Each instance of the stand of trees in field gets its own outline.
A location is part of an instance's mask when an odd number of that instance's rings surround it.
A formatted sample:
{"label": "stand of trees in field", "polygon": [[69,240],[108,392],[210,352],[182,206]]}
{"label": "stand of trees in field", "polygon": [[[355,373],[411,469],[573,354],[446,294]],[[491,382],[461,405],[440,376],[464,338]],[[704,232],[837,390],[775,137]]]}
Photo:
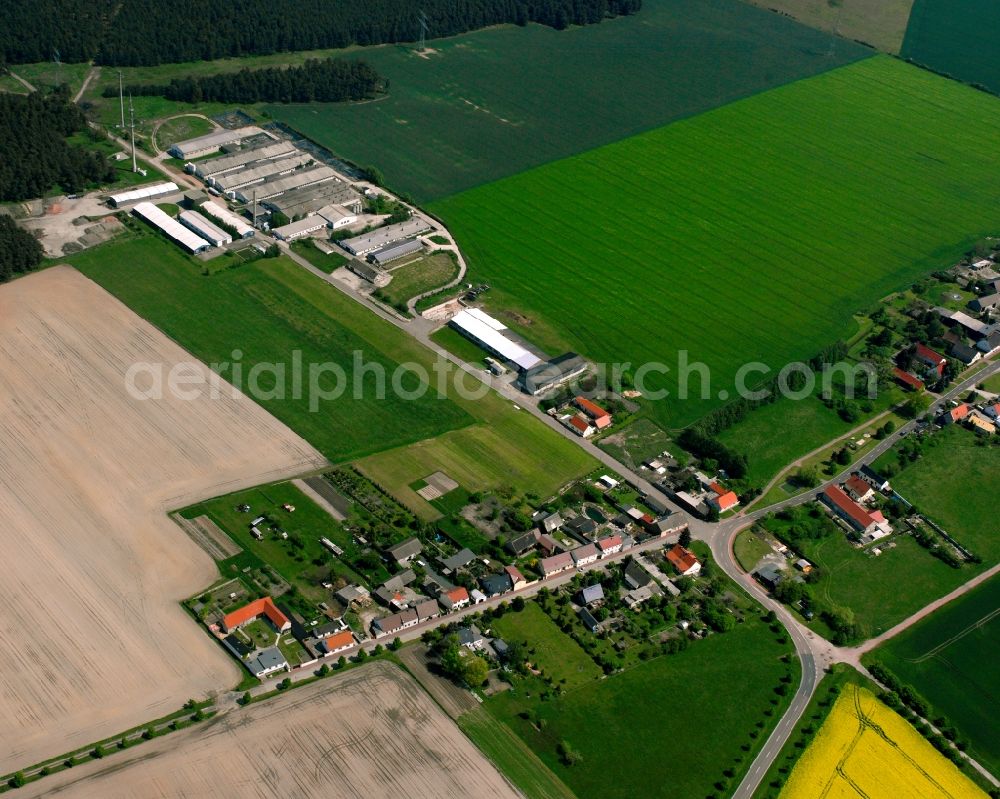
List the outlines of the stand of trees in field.
{"label": "stand of trees in field", "polygon": [[43,251],[39,242],[31,233],[17,226],[13,219],[6,215],[0,215],[0,282],[8,281],[13,276],[31,271],[41,262]]}
{"label": "stand of trees in field", "polygon": [[[134,95],[160,95],[171,100],[191,103],[206,102],[241,103],[270,102],[337,102],[372,98],[387,88],[387,83],[374,68],[363,61],[327,58],[307,60],[303,65],[287,68],[243,69],[237,72],[200,77],[175,78],[167,85],[136,85],[127,87],[126,91]],[[117,86],[105,88],[104,95],[118,97]]]}
{"label": "stand of trees in field", "polygon": [[503,23],[524,25],[532,21],[555,28],[597,23],[606,18],[634,13],[641,8],[641,0],[423,0],[366,0],[360,3],[329,3],[324,0],[174,0],[170,3],[154,0],[9,0],[0,19],[0,61],[13,64],[50,60],[58,53],[63,62],[95,61],[101,65],[140,66],[281,52],[413,41],[420,37],[419,12],[427,13],[428,36],[442,37]]}
{"label": "stand of trees in field", "polygon": [[67,143],[67,137],[88,128],[82,110],[70,102],[69,89],[64,86],[47,95],[36,92],[26,95],[0,93],[0,201],[16,201],[43,196],[56,185],[68,192],[78,191],[90,184],[114,180],[114,169],[104,155]]}

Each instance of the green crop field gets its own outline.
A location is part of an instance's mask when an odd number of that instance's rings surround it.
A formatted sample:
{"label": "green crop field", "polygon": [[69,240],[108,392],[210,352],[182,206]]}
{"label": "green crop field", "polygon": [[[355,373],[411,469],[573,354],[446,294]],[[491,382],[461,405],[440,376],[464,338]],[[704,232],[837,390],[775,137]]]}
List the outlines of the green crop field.
{"label": "green crop field", "polygon": [[[978,554],[990,565],[1000,560],[1000,538],[997,534],[996,504],[989,499],[995,495],[1000,467],[1000,448],[993,446],[979,446],[973,432],[955,427],[950,427],[936,434],[924,448],[919,460],[906,466],[891,478],[893,488],[961,543]],[[899,465],[895,451],[891,451],[876,461],[875,468],[883,468],[886,464]]]}
{"label": "green crop field", "polygon": [[996,734],[996,719],[1000,709],[997,687],[1000,683],[1000,579],[994,577],[969,593],[950,603],[871,653],[865,660],[878,660],[930,702],[936,714],[942,714],[972,743],[970,754],[995,774],[1000,768],[1000,739]]}
{"label": "green crop field", "polygon": [[271,105],[267,111],[331,150],[363,166],[378,165],[394,188],[406,191],[421,201],[435,199],[704,111],[781,84],[830,69],[871,53],[860,45],[807,28],[791,20],[733,0],[645,0],[638,15],[562,31],[529,24],[526,28],[504,27],[431,42],[435,52],[424,59],[407,47],[368,48],[360,54],[391,82],[389,95],[373,102],[354,104]]}
{"label": "green crop field", "polygon": [[[560,697],[541,702],[533,686],[515,688],[485,700],[484,709],[508,725],[577,796],[610,799],[652,796],[686,799],[712,794],[714,782],[725,779],[722,772],[732,767],[737,776],[746,760],[766,736],[767,728],[781,713],[783,700],[774,693],[780,678],[792,668],[779,659],[788,651],[758,619],[752,618],[728,633],[712,635],[677,654],[661,656],[609,677],[575,686]],[[563,741],[581,757],[574,765],[565,765],[556,750]]]}
{"label": "green crop field", "polygon": [[[421,398],[398,397],[388,376],[384,399],[376,397],[377,381],[373,374],[355,375],[355,352],[364,364],[381,363],[391,374],[398,364],[415,364],[432,376],[433,352],[286,258],[260,261],[202,276],[199,264],[162,239],[146,234],[124,238],[66,259],[206,363],[232,363],[234,350],[240,350],[245,382],[254,363],[294,364],[297,350],[307,371],[298,397],[290,378],[285,395],[261,396],[257,401],[335,462],[392,449],[397,454],[386,462],[401,484],[387,476],[383,485],[408,499],[408,484],[446,466],[468,489],[509,485],[520,491],[550,492],[593,468],[593,460],[577,446],[491,392],[478,400],[462,398],[446,383],[448,398],[439,398],[435,389]],[[316,412],[310,408],[309,364],[341,364],[350,385],[341,397],[318,401]],[[321,390],[333,390],[337,377],[327,372],[316,379]],[[399,382],[407,390],[417,390],[422,382],[410,371]],[[258,381],[262,389],[275,388],[265,372]],[[355,398],[354,379],[361,380],[364,391]],[[452,451],[457,453],[454,464],[448,459]]]}
{"label": "green crop field", "polygon": [[1000,91],[1000,5],[993,0],[915,0],[901,53],[902,56],[968,83],[983,85],[996,94]]}
{"label": "green crop field", "polygon": [[[112,242],[68,260],[208,365],[234,362],[233,350],[241,350],[246,389],[253,364],[282,364],[290,371],[298,350],[304,364],[337,364],[352,376],[355,352],[367,363],[379,364],[391,374],[399,362],[378,339],[404,335],[334,290],[324,288],[321,282],[288,259],[265,260],[203,277],[197,265],[172,245],[151,235]],[[273,371],[261,373],[257,401],[335,462],[426,438],[471,423],[473,418],[449,401],[437,399],[432,391],[421,399],[406,400],[387,390],[383,399],[376,399],[377,384],[374,375],[365,376],[363,392],[356,397],[352,385],[337,399],[318,402],[316,410],[310,409],[309,377],[304,375],[302,393],[296,399],[289,375],[282,385],[284,396],[279,396]],[[332,371],[316,381],[321,390],[333,391],[338,383]],[[412,373],[402,384],[414,390],[420,383]]]}
{"label": "green crop field", "polygon": [[[532,339],[531,322],[542,318],[561,329],[566,344],[599,363],[665,364],[672,372],[647,374],[646,389],[667,388],[672,396],[655,404],[655,417],[669,429],[687,425],[732,394],[740,365],[758,361],[775,370],[790,361],[810,357],[837,339],[851,336],[854,313],[931,270],[954,262],[974,241],[1000,226],[1000,186],[994,178],[1000,159],[993,144],[1000,135],[1000,100],[885,56],[880,56],[765,93],[630,139],[460,194],[430,206],[447,223],[469,259],[474,276],[496,287],[486,301],[514,330]],[[688,382],[689,399],[678,399],[683,353],[712,370],[708,390],[696,371]],[[517,314],[503,314],[496,302],[506,294],[515,299]]]}

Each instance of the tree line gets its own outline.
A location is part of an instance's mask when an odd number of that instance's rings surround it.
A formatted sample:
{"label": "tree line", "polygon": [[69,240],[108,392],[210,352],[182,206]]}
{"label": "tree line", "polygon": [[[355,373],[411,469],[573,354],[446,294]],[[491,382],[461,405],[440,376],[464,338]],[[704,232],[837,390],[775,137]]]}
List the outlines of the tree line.
{"label": "tree line", "polygon": [[37,267],[41,261],[43,253],[42,247],[38,241],[30,232],[18,227],[12,218],[6,215],[0,215],[0,282],[4,282],[16,275],[28,272]]}
{"label": "tree line", "polygon": [[67,137],[88,127],[82,110],[70,102],[68,87],[64,86],[47,95],[36,92],[26,95],[0,93],[0,201],[16,201],[43,196],[56,185],[68,192],[78,191],[94,183],[114,180],[114,169],[104,155],[69,143]]}
{"label": "tree line", "polygon": [[[237,72],[198,77],[173,78],[167,85],[144,84],[126,86],[126,92],[135,95],[159,95],[171,100],[191,103],[208,102],[239,103],[272,102],[335,102],[369,99],[386,90],[387,82],[365,61],[328,58],[307,60],[303,65],[286,68],[275,67],[256,69],[245,68]],[[118,88],[111,86],[103,91],[105,97],[118,97]]]}
{"label": "tree line", "polygon": [[175,0],[169,4],[156,0],[9,0],[0,21],[0,61],[13,64],[49,60],[58,51],[61,59],[68,62],[94,60],[101,65],[138,66],[304,50],[416,41],[420,35],[419,12],[426,13],[429,37],[444,37],[503,23],[523,25],[533,22],[556,28],[597,23],[606,18],[635,13],[641,8],[641,0],[421,0],[368,0],[364,3],[328,3],[323,0]]}

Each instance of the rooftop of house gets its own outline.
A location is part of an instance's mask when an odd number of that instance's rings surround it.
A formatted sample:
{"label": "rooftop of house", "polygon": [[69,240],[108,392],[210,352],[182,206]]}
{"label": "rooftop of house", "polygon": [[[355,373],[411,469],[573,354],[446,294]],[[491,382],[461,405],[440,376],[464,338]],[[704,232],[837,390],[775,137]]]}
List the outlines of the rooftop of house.
{"label": "rooftop of house", "polygon": [[697,558],[694,553],[679,544],[677,544],[666,553],[666,558],[679,572],[684,573],[694,566],[699,563]]}
{"label": "rooftop of house", "polygon": [[270,597],[263,597],[240,608],[226,615],[223,620],[224,627],[228,630],[262,616],[266,617],[274,626],[280,629],[291,622],[279,609]]}

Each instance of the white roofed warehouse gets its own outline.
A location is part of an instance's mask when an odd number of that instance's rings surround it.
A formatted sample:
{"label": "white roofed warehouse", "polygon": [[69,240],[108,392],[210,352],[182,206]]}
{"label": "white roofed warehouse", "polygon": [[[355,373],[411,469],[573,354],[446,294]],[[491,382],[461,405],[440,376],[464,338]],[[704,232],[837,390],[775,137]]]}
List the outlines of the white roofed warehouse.
{"label": "white roofed warehouse", "polygon": [[276,228],[271,231],[276,238],[286,241],[291,241],[326,227],[327,223],[323,217],[314,215],[278,228]]}
{"label": "white roofed warehouse", "polygon": [[504,360],[512,363],[521,371],[528,370],[542,362],[542,359],[520,344],[507,337],[503,332],[507,329],[502,323],[477,308],[470,308],[460,312],[448,322],[455,329],[490,353]]}
{"label": "white roofed warehouse", "polygon": [[194,211],[186,210],[179,213],[178,220],[183,225],[215,246],[219,247],[232,242],[232,236],[221,229],[202,215]]}
{"label": "white roofed warehouse", "polygon": [[179,191],[179,188],[175,182],[163,182],[142,187],[109,196],[109,202],[114,207],[121,207],[130,203],[137,202]]}
{"label": "white roofed warehouse", "polygon": [[207,201],[202,203],[200,207],[204,213],[226,226],[233,229],[239,237],[244,238],[252,237],[255,233],[255,229],[244,219],[218,203],[211,201]]}
{"label": "white roofed warehouse", "polygon": [[160,230],[190,253],[197,253],[208,249],[210,243],[182,225],[157,206],[149,202],[141,202],[133,208],[133,213]]}
{"label": "white roofed warehouse", "polygon": [[412,239],[388,246],[369,254],[368,258],[373,262],[381,266],[392,261],[411,254],[422,252],[423,246],[419,239]]}
{"label": "white roofed warehouse", "polygon": [[368,233],[341,241],[340,245],[353,255],[364,255],[404,239],[419,235],[431,229],[430,225],[417,217],[404,222],[380,227]]}

